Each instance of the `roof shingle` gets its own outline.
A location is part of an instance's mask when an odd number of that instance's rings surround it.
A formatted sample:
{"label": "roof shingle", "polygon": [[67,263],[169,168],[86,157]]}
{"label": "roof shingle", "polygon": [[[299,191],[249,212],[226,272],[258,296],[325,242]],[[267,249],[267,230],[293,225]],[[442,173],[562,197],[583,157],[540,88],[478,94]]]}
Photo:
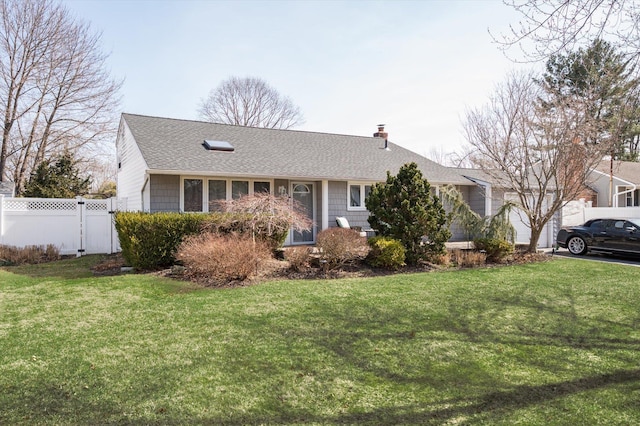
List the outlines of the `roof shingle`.
{"label": "roof shingle", "polygon": [[[410,162],[416,162],[426,179],[433,183],[472,184],[456,170],[442,166],[422,156],[389,141],[388,150],[384,149],[385,140],[378,138],[302,131],[256,128],[186,120],[152,117],[125,113],[121,116],[131,131],[151,171],[172,171],[183,174],[198,174],[222,176],[233,176],[380,181],[385,180],[387,170],[395,175],[401,166]],[[235,148],[234,152],[209,151],[202,145],[205,139],[229,142]]]}

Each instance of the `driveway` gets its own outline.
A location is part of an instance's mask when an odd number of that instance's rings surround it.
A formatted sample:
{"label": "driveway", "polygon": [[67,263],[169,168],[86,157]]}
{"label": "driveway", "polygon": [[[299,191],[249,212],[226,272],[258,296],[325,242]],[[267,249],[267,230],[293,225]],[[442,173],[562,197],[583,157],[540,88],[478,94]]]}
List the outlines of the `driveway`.
{"label": "driveway", "polygon": [[601,262],[621,264],[633,266],[640,267],[640,257],[629,257],[613,255],[596,254],[590,253],[581,256],[573,255],[566,249],[559,248],[555,251],[554,256],[557,256],[589,261],[597,261]]}

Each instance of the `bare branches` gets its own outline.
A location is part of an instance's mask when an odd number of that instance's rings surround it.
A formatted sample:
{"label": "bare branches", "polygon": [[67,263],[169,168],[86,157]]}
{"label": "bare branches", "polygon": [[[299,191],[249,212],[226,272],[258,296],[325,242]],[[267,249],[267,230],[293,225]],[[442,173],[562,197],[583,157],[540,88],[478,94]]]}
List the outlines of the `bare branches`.
{"label": "bare branches", "polygon": [[1,0],[0,5],[0,96],[3,129],[0,153],[0,179],[13,179],[19,191],[22,182],[36,166],[51,155],[67,150],[74,152],[79,159],[85,149],[92,150],[112,137],[117,121],[115,115],[119,102],[117,94],[122,83],[112,79],[106,70],[106,56],[100,51],[100,35],[92,32],[87,24],[77,22],[64,7],[51,0]]}
{"label": "bare branches", "polygon": [[509,33],[492,36],[504,51],[519,49],[529,61],[545,60],[551,55],[574,49],[576,45],[583,44],[602,38],[613,41],[619,47],[636,56],[640,53],[640,35],[639,31],[640,3],[636,0],[504,0],[505,4],[515,9],[522,16],[517,26],[510,26]]}
{"label": "bare branches", "polygon": [[257,78],[242,78],[232,77],[222,83],[215,89],[211,91],[207,99],[202,101],[199,110],[200,116],[207,121],[252,127],[259,127],[279,129],[288,129],[303,124],[304,120],[299,108],[288,98],[281,95],[264,81]]}
{"label": "bare branches", "polygon": [[468,111],[464,125],[475,163],[492,178],[494,184],[505,191],[516,193],[516,204],[528,217],[532,236],[529,250],[535,250],[538,238],[544,226],[565,203],[576,198],[582,192],[589,173],[605,154],[611,151],[611,142],[607,139],[597,139],[601,128],[588,111],[589,103],[577,97],[565,99],[551,108],[547,94],[533,79],[531,74],[514,74],[498,87],[486,107]]}

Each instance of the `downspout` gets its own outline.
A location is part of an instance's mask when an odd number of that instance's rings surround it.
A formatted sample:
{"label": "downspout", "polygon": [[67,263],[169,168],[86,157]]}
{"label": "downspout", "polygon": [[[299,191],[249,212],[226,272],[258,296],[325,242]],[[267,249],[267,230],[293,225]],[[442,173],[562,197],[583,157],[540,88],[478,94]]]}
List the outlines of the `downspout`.
{"label": "downspout", "polygon": [[[613,195],[614,204],[616,204],[612,207],[619,207],[618,204],[618,198],[619,196],[630,192],[634,192],[637,188],[638,187],[634,184],[631,184],[631,189],[628,189],[624,191],[618,192],[617,193]],[[624,186],[627,188],[628,188],[628,186]],[[626,204],[625,207],[627,207]]]}
{"label": "downspout", "polygon": [[[140,195],[141,199],[141,211],[145,212],[145,201],[144,196],[146,187],[149,182],[150,177],[148,173],[145,173],[145,179],[142,186]],[[150,205],[149,207],[149,213],[150,211]]]}

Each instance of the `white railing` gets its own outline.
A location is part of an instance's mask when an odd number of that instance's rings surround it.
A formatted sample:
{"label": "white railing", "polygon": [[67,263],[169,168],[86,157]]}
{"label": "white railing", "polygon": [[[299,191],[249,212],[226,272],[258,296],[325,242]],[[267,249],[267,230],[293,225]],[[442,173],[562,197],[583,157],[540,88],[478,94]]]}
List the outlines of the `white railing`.
{"label": "white railing", "polygon": [[32,245],[46,245],[51,244],[57,247],[63,255],[75,255],[103,253],[113,253],[119,251],[119,244],[113,222],[113,213],[121,207],[126,206],[126,201],[113,198],[101,200],[95,199],[82,199],[6,198],[0,195],[0,244],[21,247]]}

